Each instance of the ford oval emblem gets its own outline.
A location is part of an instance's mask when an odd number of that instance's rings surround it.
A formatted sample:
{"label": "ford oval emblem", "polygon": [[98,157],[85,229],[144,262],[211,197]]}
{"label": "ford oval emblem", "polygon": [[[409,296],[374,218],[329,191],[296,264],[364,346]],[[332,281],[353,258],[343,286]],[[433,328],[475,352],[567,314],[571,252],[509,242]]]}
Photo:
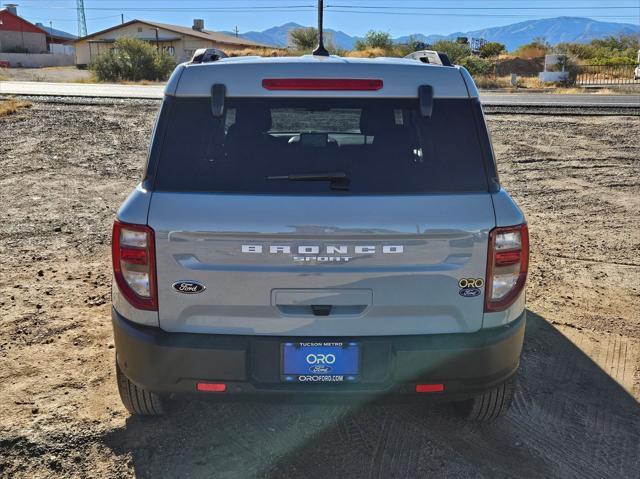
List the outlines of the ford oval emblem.
{"label": "ford oval emblem", "polygon": [[173,289],[180,293],[187,294],[195,294],[203,292],[206,288],[204,285],[195,281],[179,281],[172,285]]}
{"label": "ford oval emblem", "polygon": [[478,288],[472,287],[470,288],[466,288],[460,289],[459,294],[464,297],[475,297],[481,294],[481,290]]}

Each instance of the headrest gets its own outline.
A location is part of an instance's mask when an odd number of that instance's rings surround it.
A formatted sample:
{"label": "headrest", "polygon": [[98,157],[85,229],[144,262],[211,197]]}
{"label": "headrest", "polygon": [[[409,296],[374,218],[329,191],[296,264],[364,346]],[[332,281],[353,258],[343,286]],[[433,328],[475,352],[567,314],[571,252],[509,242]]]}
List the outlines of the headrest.
{"label": "headrest", "polygon": [[391,131],[396,125],[394,111],[390,108],[366,107],[361,110],[360,125],[360,130],[363,135],[370,136],[374,136],[378,134]]}
{"label": "headrest", "polygon": [[270,109],[263,108],[265,109],[240,109],[236,110],[235,124],[237,128],[248,130],[258,131],[262,133],[269,131],[272,126],[272,121]]}

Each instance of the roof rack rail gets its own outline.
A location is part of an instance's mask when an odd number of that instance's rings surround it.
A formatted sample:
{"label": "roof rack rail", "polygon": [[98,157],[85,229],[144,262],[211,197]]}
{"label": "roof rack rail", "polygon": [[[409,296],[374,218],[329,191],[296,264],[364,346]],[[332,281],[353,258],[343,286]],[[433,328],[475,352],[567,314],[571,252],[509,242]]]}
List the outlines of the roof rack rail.
{"label": "roof rack rail", "polygon": [[214,62],[224,58],[227,58],[227,54],[221,50],[214,48],[203,48],[195,51],[190,63],[195,64]]}
{"label": "roof rack rail", "polygon": [[446,53],[429,50],[422,50],[411,53],[403,58],[418,60],[424,63],[445,66],[452,66],[447,54]]}

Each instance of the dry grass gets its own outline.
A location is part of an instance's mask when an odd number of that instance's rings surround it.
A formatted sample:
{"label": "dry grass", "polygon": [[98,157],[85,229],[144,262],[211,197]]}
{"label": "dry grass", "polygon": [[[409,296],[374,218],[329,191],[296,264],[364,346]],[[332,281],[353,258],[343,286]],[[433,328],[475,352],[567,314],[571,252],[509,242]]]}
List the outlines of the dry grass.
{"label": "dry grass", "polygon": [[[485,76],[480,75],[474,76],[474,80],[478,88],[483,89],[512,89],[511,80],[511,76]],[[517,88],[522,89],[541,89],[548,88],[536,77],[525,77],[517,76]],[[547,87],[551,89],[556,87]]]}
{"label": "dry grass", "polygon": [[89,77],[81,78],[77,78],[72,81],[74,83],[99,83],[98,79],[97,78],[93,72]]}
{"label": "dry grass", "polygon": [[372,58],[383,57],[388,56],[388,52],[381,48],[369,48],[365,50],[355,50],[347,52],[346,55],[347,57],[364,58]]}
{"label": "dry grass", "polygon": [[609,88],[589,88],[571,87],[566,88],[555,88],[551,93],[562,94],[598,94],[613,95],[623,93],[626,91],[622,90],[616,90]]}
{"label": "dry grass", "polygon": [[284,56],[288,56],[293,54],[293,52],[283,49],[256,48],[254,49],[246,49],[228,52],[228,57],[249,56],[276,57]]}
{"label": "dry grass", "polygon": [[[140,81],[121,80],[117,82],[117,84],[128,85],[144,85],[142,86],[151,85],[163,85],[167,82],[161,81],[139,80]],[[102,82],[98,80],[94,73],[90,76],[85,78],[78,78],[73,80],[73,83],[87,84],[106,83],[113,83],[111,82]]]}
{"label": "dry grass", "polygon": [[8,100],[0,101],[0,117],[8,116],[13,114],[22,109],[31,107],[32,103],[11,99]]}

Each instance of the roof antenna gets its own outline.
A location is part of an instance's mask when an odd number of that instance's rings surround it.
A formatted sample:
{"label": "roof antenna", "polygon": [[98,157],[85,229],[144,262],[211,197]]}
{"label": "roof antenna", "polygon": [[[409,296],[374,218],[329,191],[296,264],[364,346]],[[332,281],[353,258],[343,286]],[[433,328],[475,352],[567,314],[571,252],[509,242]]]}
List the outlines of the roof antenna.
{"label": "roof antenna", "polygon": [[313,52],[313,56],[330,56],[329,52],[325,49],[323,38],[324,34],[323,33],[323,0],[318,0],[318,45]]}

